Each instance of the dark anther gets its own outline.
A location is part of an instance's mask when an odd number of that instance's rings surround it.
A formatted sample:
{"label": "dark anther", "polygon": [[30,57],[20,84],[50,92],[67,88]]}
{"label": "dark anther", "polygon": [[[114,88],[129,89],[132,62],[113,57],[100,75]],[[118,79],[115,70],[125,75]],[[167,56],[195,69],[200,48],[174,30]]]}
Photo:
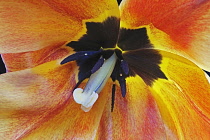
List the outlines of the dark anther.
{"label": "dark anther", "polygon": [[96,63],[92,69],[91,70],[92,75],[94,73],[102,66],[104,62],[104,58],[102,56]]}
{"label": "dark anther", "polygon": [[122,75],[120,75],[119,79],[118,79],[120,84],[121,92],[122,96],[125,97],[126,95],[126,81],[124,76]]}
{"label": "dark anther", "polygon": [[97,54],[101,53],[101,49],[100,51],[83,51],[77,52],[65,58],[61,63],[62,64],[69,63],[67,62],[78,60],[84,60],[94,56]]}
{"label": "dark anther", "polygon": [[123,71],[127,76],[129,73],[129,68],[128,64],[125,60],[121,60],[121,64],[120,64]]}

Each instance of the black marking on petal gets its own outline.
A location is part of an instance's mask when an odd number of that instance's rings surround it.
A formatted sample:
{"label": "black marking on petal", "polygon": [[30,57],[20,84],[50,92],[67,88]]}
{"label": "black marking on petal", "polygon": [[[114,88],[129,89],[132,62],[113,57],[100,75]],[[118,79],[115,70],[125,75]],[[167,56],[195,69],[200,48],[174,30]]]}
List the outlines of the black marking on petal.
{"label": "black marking on petal", "polygon": [[123,54],[124,59],[126,60],[129,65],[129,67],[134,73],[139,75],[145,82],[146,84],[151,86],[153,82],[154,81],[159,78],[167,79],[167,78],[163,72],[161,70],[159,66],[160,62],[161,64],[162,57],[158,52],[157,50],[149,49],[140,49],[142,50],[130,51],[129,51]]}
{"label": "black marking on petal", "polygon": [[112,50],[104,50],[102,53],[103,58],[107,59],[111,57],[113,55],[114,51]]}
{"label": "black marking on petal", "polygon": [[95,73],[103,64],[104,62],[104,58],[103,57],[99,59],[91,70],[91,73]]}
{"label": "black marking on petal", "polygon": [[113,84],[112,89],[112,94],[111,107],[111,112],[113,112],[115,100],[115,96],[116,86],[117,85]]}
{"label": "black marking on petal", "polygon": [[115,17],[108,17],[105,21],[101,22],[86,22],[86,26],[87,30],[86,34],[85,34],[77,41],[73,41],[67,44],[67,46],[69,46],[75,50],[73,51],[96,51],[100,49],[101,47],[104,48],[114,48],[116,44],[118,38],[119,30],[119,19]]}
{"label": "black marking on petal", "polygon": [[118,45],[121,49],[125,51],[128,50],[135,50],[145,48],[151,48],[153,47],[150,43],[147,33],[146,28],[134,29],[129,29],[121,28],[120,31],[119,39],[118,41]]}
{"label": "black marking on petal", "polygon": [[122,53],[122,51],[118,49],[115,49],[115,52],[117,56],[120,60],[123,60]]}
{"label": "black marking on petal", "polygon": [[[119,19],[115,17],[108,17],[105,21],[101,22],[86,22],[87,32],[77,41],[72,41],[66,45],[73,48],[76,53],[64,59],[61,63],[62,64],[72,61],[76,61],[79,68],[78,78],[78,82],[75,87],[76,88],[86,79],[90,77],[94,73],[104,64],[104,60],[108,59],[115,52],[118,58],[114,69],[111,75],[112,80],[115,82],[116,80],[119,82],[122,96],[125,97],[126,95],[126,77],[138,75],[144,80],[147,85],[152,85],[153,81],[159,78],[168,79],[161,70],[159,66],[161,62],[162,57],[157,51],[152,49],[153,47],[150,43],[147,34],[146,28],[134,29],[120,29],[119,41],[118,38],[119,26]],[[111,112],[114,108],[114,104],[116,85],[114,83],[112,87],[112,91]],[[120,49],[114,48],[118,39],[118,47],[122,48]],[[122,53],[121,49],[126,50]]]}
{"label": "black marking on petal", "polygon": [[79,41],[72,41],[66,45],[74,49],[74,51],[78,51],[76,52],[81,51],[86,51],[87,50],[92,51],[96,51],[100,49],[101,47],[101,45],[94,42],[89,42],[84,39],[85,40],[80,39]]}

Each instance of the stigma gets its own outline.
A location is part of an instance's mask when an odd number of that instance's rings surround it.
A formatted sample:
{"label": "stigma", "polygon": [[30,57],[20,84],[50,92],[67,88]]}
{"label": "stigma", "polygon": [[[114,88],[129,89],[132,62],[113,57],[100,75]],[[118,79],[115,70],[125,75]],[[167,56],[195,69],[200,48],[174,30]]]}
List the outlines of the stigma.
{"label": "stigma", "polygon": [[92,73],[84,89],[78,88],[76,88],[73,92],[73,97],[76,103],[81,104],[81,109],[86,112],[90,111],[90,110],[96,101],[97,101],[99,94],[103,88],[110,77],[114,69],[117,59],[118,59],[115,53],[114,53],[107,59],[101,57],[95,65],[92,70]]}

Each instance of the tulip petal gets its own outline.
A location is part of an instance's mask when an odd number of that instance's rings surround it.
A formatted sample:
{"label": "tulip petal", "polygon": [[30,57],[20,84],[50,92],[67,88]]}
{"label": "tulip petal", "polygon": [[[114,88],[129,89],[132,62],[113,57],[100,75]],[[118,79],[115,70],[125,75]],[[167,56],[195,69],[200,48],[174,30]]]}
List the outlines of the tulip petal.
{"label": "tulip petal", "polygon": [[210,1],[206,0],[183,0],[177,1],[157,0],[125,0],[120,4],[121,16],[121,27],[129,29],[136,29],[144,27],[148,28],[147,29],[147,33],[151,42],[154,46],[156,48],[162,49],[179,54],[191,60],[204,69],[210,70],[210,62],[206,60],[210,60],[210,51],[208,48],[210,44],[209,38],[210,26],[209,27],[210,19]]}
{"label": "tulip petal", "polygon": [[58,140],[69,139],[94,139],[96,136],[97,131],[99,124],[104,108],[107,98],[108,93],[109,91],[105,89],[106,90],[102,91],[99,98],[92,109],[88,112],[84,112],[81,108],[79,104],[75,103],[75,101],[71,97],[64,107],[62,108],[57,112],[54,112],[57,114],[50,114],[45,122],[44,122],[38,127],[34,130],[33,130],[27,135],[23,138],[31,140],[32,139],[54,139]]}
{"label": "tulip petal", "polygon": [[187,60],[182,57],[169,53],[170,52],[158,51],[162,56],[162,64],[160,64],[161,69],[164,73],[167,76],[168,80],[160,79],[156,80],[151,87],[152,87],[153,95],[157,103],[162,117],[167,126],[178,136],[178,139],[208,139],[210,136],[210,111],[209,113],[210,108],[209,103],[210,99],[209,94],[210,96],[210,85],[208,81],[205,76],[204,72],[191,62]]}
{"label": "tulip petal", "polygon": [[0,81],[1,85],[0,90],[0,118],[1,122],[0,129],[0,137],[8,139],[17,139],[23,136],[31,130],[38,126],[40,121],[46,119],[45,117],[65,104],[65,103],[70,97],[72,88],[71,84],[75,84],[75,80],[72,74],[75,68],[71,65],[64,65],[60,66],[58,61],[53,61],[34,68],[15,72],[12,72],[0,75]]}
{"label": "tulip petal", "polygon": [[[7,73],[0,76],[1,87],[0,88],[0,137],[4,139],[56,139],[60,140],[65,139],[79,138],[84,139],[92,139],[96,133],[96,129],[98,127],[105,103],[109,92],[109,88],[104,90],[100,95],[100,97],[89,113],[85,113],[75,101],[72,96],[72,92],[73,88],[76,83],[75,78],[75,74],[78,70],[74,62],[64,65],[60,65],[60,62],[56,61],[52,61],[38,66],[34,68],[20,71]],[[83,82],[80,86],[84,86]]]}
{"label": "tulip petal", "polygon": [[56,48],[49,47],[36,51],[27,52],[19,53],[12,53],[2,54],[2,57],[6,66],[7,71],[9,72],[22,70],[35,67],[41,64],[51,61],[64,58],[65,56],[70,55],[68,54],[72,51],[68,48],[70,47],[58,47]]}
{"label": "tulip petal", "polygon": [[144,80],[147,85],[152,85],[155,80],[156,79],[160,78],[167,79],[166,75],[161,71],[159,64],[161,63],[162,57],[157,50],[151,49],[140,49],[138,50],[130,51],[123,53],[123,57],[128,64],[130,71],[130,76],[134,75],[138,75]]}
{"label": "tulip petal", "polygon": [[141,140],[148,139],[165,139],[168,137],[168,133],[171,137],[175,137],[167,130],[166,130],[158,109],[157,105],[154,100],[148,87],[140,77],[136,76],[137,77],[130,77],[126,79],[127,83],[128,92],[124,98],[122,97],[120,88],[117,86],[115,101],[115,105],[113,111],[114,112],[110,112],[111,108],[111,99],[110,95],[103,114],[100,124],[99,130],[97,135],[99,138],[120,140],[121,139],[137,139]]}
{"label": "tulip petal", "polygon": [[209,132],[210,128],[209,100],[210,86],[202,70],[198,68],[195,64],[184,58],[168,52],[156,50],[162,57],[161,62],[159,65],[161,69],[167,77],[168,79],[157,78],[150,87],[145,84],[143,79],[137,76],[126,78],[127,88],[127,93],[125,99],[121,96],[119,88],[116,92],[115,105],[112,113],[110,112],[111,108],[111,96],[109,98],[101,120],[97,138],[101,137],[107,139],[149,139],[208,139],[210,136]]}
{"label": "tulip petal", "polygon": [[47,47],[57,47],[61,44],[64,44],[70,41],[79,39],[81,35],[85,34],[86,30],[84,25],[86,21],[101,21],[110,16],[118,16],[119,12],[117,2],[113,0],[104,0],[100,1],[96,0],[92,0],[88,2],[84,0],[76,1],[69,0],[65,1],[61,0],[39,0],[35,1],[25,0],[18,1],[12,0],[6,1],[0,1],[0,39],[0,53],[12,53],[33,51],[41,49]]}

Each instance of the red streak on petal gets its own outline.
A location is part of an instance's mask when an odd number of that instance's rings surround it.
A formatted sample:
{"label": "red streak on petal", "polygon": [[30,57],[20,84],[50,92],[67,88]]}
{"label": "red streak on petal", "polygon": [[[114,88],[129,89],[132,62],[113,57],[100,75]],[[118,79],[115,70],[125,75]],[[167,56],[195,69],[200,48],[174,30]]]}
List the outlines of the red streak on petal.
{"label": "red streak on petal", "polygon": [[[157,136],[162,136],[165,131],[162,120],[161,119],[161,115],[160,117],[159,111],[155,102],[154,97],[153,99],[152,95],[148,95],[148,101],[147,99],[148,104],[147,102],[148,106],[147,109],[145,113],[146,118],[145,119],[145,130],[144,128],[143,133],[144,131],[142,139],[149,140],[153,140],[157,138]],[[160,134],[161,133],[163,134]],[[154,135],[151,135],[152,134]]]}

